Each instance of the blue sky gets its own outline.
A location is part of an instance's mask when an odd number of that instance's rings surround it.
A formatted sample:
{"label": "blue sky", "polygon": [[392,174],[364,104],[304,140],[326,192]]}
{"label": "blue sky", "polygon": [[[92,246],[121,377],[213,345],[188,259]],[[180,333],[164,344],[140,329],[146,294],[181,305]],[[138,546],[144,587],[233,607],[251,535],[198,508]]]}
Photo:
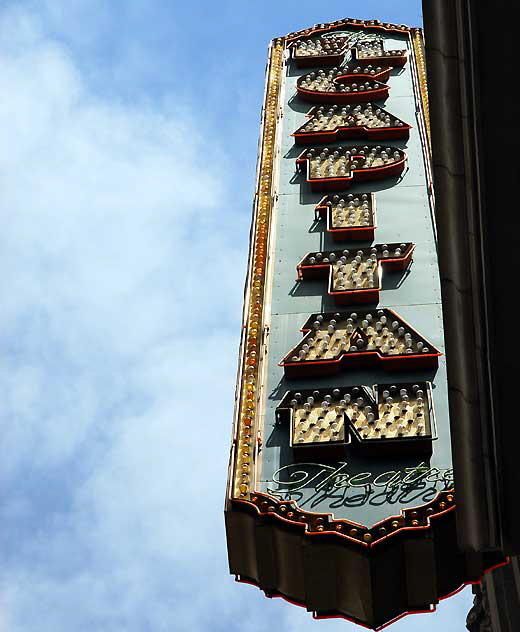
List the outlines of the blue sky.
{"label": "blue sky", "polygon": [[[3,228],[0,232],[1,454],[1,496],[0,632],[107,632],[218,631],[264,632],[276,625],[282,630],[357,630],[342,620],[314,622],[307,612],[278,600],[266,600],[256,588],[236,585],[228,574],[223,525],[223,505],[251,206],[267,43],[274,36],[341,17],[374,18],[413,25],[421,23],[418,1],[364,2],[361,10],[351,3],[295,1],[178,3],[164,0],[21,0],[3,3],[0,13],[0,201]],[[411,616],[390,628],[396,632],[415,630],[460,632],[471,600],[470,589],[441,604],[436,614]]]}

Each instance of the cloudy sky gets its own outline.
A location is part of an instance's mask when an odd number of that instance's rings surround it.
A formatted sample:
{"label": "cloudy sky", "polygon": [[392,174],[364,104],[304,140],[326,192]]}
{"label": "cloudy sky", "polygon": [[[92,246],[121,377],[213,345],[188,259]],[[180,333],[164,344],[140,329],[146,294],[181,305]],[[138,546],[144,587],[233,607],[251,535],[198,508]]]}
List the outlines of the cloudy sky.
{"label": "cloudy sky", "polygon": [[[357,630],[356,626],[339,620],[314,622],[305,610],[266,598],[254,587],[236,585],[228,574],[223,523],[223,505],[254,174],[267,44],[272,37],[310,25],[348,16],[420,24],[419,2],[365,0],[362,9],[334,0],[321,4],[307,0],[224,1],[127,0],[4,0],[0,13],[0,273],[1,501],[0,632],[107,632],[218,631],[267,632],[275,625],[287,632]],[[471,600],[470,588],[442,603],[435,615],[416,615],[393,625],[393,632],[426,631],[460,632]]]}

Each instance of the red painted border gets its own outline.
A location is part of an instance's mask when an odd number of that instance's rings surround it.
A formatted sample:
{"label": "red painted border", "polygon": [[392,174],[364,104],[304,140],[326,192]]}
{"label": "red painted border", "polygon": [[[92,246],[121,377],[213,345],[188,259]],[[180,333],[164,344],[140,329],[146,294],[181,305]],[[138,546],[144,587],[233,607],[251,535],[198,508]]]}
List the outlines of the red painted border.
{"label": "red painted border", "polygon": [[345,40],[341,52],[328,55],[327,54],[298,56],[296,53],[298,41],[310,39],[315,36],[319,38],[334,29],[330,28],[319,32],[315,32],[292,40],[288,37],[292,49],[291,56],[293,60],[299,68],[307,68],[322,65],[327,67],[339,65],[343,63],[348,52],[351,52],[353,61],[359,64],[371,64],[388,65],[396,67],[404,67],[408,58],[408,49],[399,49],[402,54],[394,55],[386,55],[367,57],[359,57],[358,46],[349,46]]}
{"label": "red painted border", "polygon": [[[296,160],[297,167],[306,173],[306,180],[310,185],[313,192],[339,191],[350,186],[355,182],[360,182],[383,179],[389,177],[401,174],[404,169],[406,161],[406,155],[404,151],[400,150],[404,154],[401,159],[389,165],[385,165],[381,167],[373,167],[365,169],[356,169],[352,171],[350,176],[330,178],[309,178],[309,160],[305,155],[310,150],[307,147],[298,157]],[[362,156],[356,153],[353,158]]]}
{"label": "red painted border", "polygon": [[[373,221],[372,225],[365,227],[361,226],[347,227],[340,227],[336,228],[332,226],[332,207],[333,203],[328,195],[323,197],[315,207],[315,217],[326,218],[327,224],[327,232],[329,232],[335,241],[356,240],[370,241],[374,239],[375,231],[377,227],[375,197],[374,193],[368,193],[371,197],[371,206]],[[359,196],[364,195],[361,192]]]}
{"label": "red painted border", "polygon": [[[382,271],[383,266],[392,271],[406,269],[412,260],[415,248],[415,244],[410,244],[402,257],[382,259],[378,259],[378,268],[379,286],[372,288],[366,288],[350,290],[333,290],[333,263],[327,263],[308,265],[302,264],[312,253],[308,253],[297,266],[298,280],[321,279],[328,275],[329,279],[328,288],[328,295],[334,298],[336,304],[342,305],[378,303],[381,289]],[[323,255],[328,255],[329,251],[323,252]]]}
{"label": "red painted border", "polygon": [[453,490],[444,490],[437,493],[433,500],[425,504],[401,509],[399,515],[392,515],[368,527],[348,519],[335,519],[333,513],[323,513],[301,510],[295,500],[281,500],[264,492],[256,492],[251,494],[251,499],[233,499],[233,503],[254,511],[260,516],[271,516],[281,522],[302,528],[305,535],[311,537],[335,536],[349,541],[366,549],[370,549],[390,538],[397,535],[401,536],[409,531],[423,531],[431,528],[431,520],[455,510],[456,505],[453,499]]}
{"label": "red painted border", "polygon": [[302,145],[312,143],[317,143],[336,142],[342,140],[358,139],[377,140],[408,140],[411,126],[404,123],[402,127],[371,128],[366,126],[338,127],[333,130],[322,130],[310,132],[296,132],[292,134],[296,144]]}
{"label": "red painted border", "polygon": [[338,76],[333,79],[334,84],[357,79],[362,81],[371,80],[381,85],[377,89],[368,91],[349,92],[349,93],[339,91],[327,92],[303,88],[301,85],[305,78],[305,74],[297,80],[297,93],[302,99],[310,102],[321,103],[343,104],[364,103],[377,100],[386,100],[389,95],[389,86],[383,82],[387,80],[392,67],[388,67],[378,73],[373,75],[361,72],[357,73],[349,72]]}
{"label": "red painted border", "polygon": [[[296,144],[302,144],[332,142],[348,139],[388,140],[408,140],[411,126],[400,119],[398,119],[403,125],[399,127],[372,128],[365,125],[349,127],[345,126],[339,126],[332,130],[323,130],[308,132],[302,131],[308,123],[306,123],[299,128],[292,134]],[[316,105],[306,114],[307,118],[311,121],[316,117]],[[383,108],[379,108],[384,112],[390,116],[396,117]]]}
{"label": "red painted border", "polygon": [[[434,353],[393,356],[383,356],[377,351],[367,351],[343,353],[336,358],[325,360],[315,360],[300,362],[292,362],[287,360],[295,351],[302,341],[292,348],[277,365],[283,366],[286,377],[306,377],[330,375],[338,372],[342,369],[342,365],[369,366],[380,362],[384,370],[393,371],[420,368],[436,368],[438,364],[438,358],[443,354],[396,312],[389,308],[382,308],[388,313],[408,327],[417,337],[424,341],[429,348],[433,349]],[[300,331],[305,334],[303,341],[313,330],[305,326]]]}

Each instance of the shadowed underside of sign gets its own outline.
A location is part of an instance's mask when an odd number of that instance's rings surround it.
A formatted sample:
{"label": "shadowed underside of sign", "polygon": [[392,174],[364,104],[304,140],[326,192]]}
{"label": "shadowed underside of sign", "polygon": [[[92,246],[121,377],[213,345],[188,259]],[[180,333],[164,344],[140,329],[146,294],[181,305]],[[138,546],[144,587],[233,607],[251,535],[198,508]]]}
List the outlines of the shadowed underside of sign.
{"label": "shadowed underside of sign", "polygon": [[[429,518],[427,527],[411,527],[413,510],[408,515],[390,518],[388,525],[389,532],[393,529],[392,524],[398,522],[403,525],[396,534],[373,544],[363,540],[369,532],[359,526],[330,522],[327,516],[298,512],[291,503],[278,501],[260,494],[249,501],[235,501],[232,511],[226,512],[226,526],[229,539],[236,543],[229,549],[230,567],[237,580],[259,586],[269,598],[279,596],[304,607],[317,618],[340,617],[354,621],[373,629],[379,629],[408,613],[432,611],[439,600],[452,594],[465,584],[479,581],[484,572],[502,561],[497,555],[464,555],[457,549],[454,505],[447,501],[448,493],[440,494],[433,505],[444,505],[445,509]],[[296,513],[298,522],[287,517],[287,513]],[[341,526],[347,532],[337,531]]]}
{"label": "shadowed underside of sign", "polygon": [[472,554],[458,550],[456,530],[456,491],[453,483],[441,308],[432,207],[421,30],[398,25],[349,19],[310,28],[272,41],[268,63],[244,312],[236,406],[225,513],[230,571],[239,582],[257,585],[269,597],[282,597],[309,610],[315,618],[342,617],[377,630],[410,612],[432,612],[438,602],[505,561],[497,554]]}

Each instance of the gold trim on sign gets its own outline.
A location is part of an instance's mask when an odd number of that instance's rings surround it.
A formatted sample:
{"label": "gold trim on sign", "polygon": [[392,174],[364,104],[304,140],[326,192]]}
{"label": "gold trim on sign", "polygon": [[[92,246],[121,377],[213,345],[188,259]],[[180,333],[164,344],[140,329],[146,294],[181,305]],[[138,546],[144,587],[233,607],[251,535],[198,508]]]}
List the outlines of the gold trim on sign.
{"label": "gold trim on sign", "polygon": [[430,119],[429,112],[429,105],[427,85],[427,76],[424,49],[424,43],[421,29],[414,29],[412,37],[416,61],[417,70],[424,116],[428,138],[431,147]]}
{"label": "gold trim on sign", "polygon": [[249,273],[246,288],[247,311],[244,317],[240,372],[240,386],[237,402],[237,411],[234,441],[234,464],[231,471],[232,483],[231,498],[248,499],[255,483],[254,476],[258,434],[257,419],[258,395],[260,391],[259,368],[261,357],[263,326],[263,315],[269,233],[273,202],[273,174],[277,120],[282,74],[284,47],[284,39],[274,39],[271,44],[264,102],[262,133],[259,152],[259,159],[252,232],[252,247],[250,252]]}

